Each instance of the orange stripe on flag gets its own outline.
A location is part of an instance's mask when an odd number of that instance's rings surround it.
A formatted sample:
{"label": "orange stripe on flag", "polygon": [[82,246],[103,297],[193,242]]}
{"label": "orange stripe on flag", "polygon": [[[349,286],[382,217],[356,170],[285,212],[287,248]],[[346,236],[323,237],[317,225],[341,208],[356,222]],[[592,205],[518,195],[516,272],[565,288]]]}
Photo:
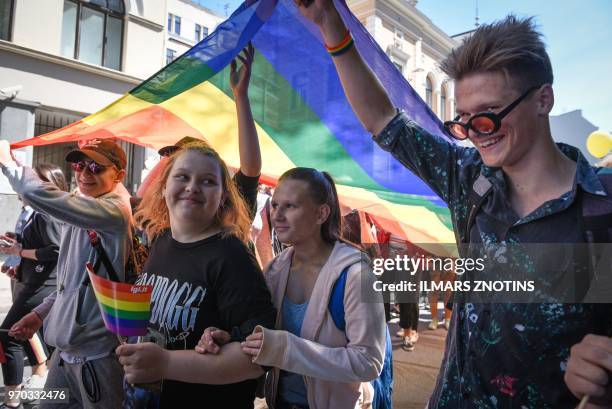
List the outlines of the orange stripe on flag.
{"label": "orange stripe on flag", "polygon": [[151,297],[150,294],[140,293],[136,293],[128,292],[110,288],[106,283],[101,282],[95,287],[95,291],[101,294],[106,297],[117,300],[121,301],[140,302],[149,302]]}
{"label": "orange stripe on flag", "polygon": [[12,145],[13,149],[29,146],[39,146],[58,143],[94,139],[117,138],[132,143],[157,149],[173,143],[186,136],[190,136],[198,138],[203,138],[201,133],[179,117],[163,107],[154,105],[119,118],[103,121],[92,126],[80,121],[60,130],[41,136],[22,141]]}

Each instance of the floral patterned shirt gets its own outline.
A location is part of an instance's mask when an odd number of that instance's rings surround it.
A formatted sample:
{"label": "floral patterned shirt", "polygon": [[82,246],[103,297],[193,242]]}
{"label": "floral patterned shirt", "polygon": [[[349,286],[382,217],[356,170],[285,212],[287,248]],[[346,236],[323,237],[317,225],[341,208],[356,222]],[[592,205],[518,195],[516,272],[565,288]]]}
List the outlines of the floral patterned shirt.
{"label": "floral patterned shirt", "polygon": [[[612,307],[608,304],[455,304],[452,324],[447,337],[445,354],[435,389],[430,399],[428,409],[457,408],[516,408],[543,409],[574,408],[578,402],[566,387],[563,377],[571,346],[581,341],[587,333],[611,335],[612,331]],[[398,114],[374,140],[429,185],[449,206],[454,226],[465,226],[465,220],[468,216],[468,196],[477,176],[482,175],[492,183],[492,190],[477,213],[468,241],[485,245],[492,243],[584,243],[583,233],[576,221],[579,209],[575,199],[579,188],[592,194],[606,196],[605,190],[596,173],[578,149],[562,144],[557,144],[562,152],[577,163],[576,177],[573,189],[560,197],[545,203],[521,219],[511,207],[505,180],[501,169],[485,166],[476,148],[461,147],[426,132],[402,113]]]}

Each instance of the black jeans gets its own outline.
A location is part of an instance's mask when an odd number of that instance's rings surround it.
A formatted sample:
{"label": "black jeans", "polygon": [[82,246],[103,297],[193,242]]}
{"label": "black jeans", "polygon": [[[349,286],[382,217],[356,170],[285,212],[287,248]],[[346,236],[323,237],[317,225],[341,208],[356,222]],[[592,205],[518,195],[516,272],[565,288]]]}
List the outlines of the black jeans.
{"label": "black jeans", "polygon": [[418,327],[419,311],[419,303],[399,303],[399,326],[404,329],[410,328],[416,331]]}
{"label": "black jeans", "polygon": [[[24,361],[24,349],[30,362],[33,365],[38,363],[36,356],[28,341],[19,341],[14,338],[8,336],[8,332],[0,332],[0,341],[5,352],[7,362],[2,365],[3,378],[5,385],[17,385],[21,383],[23,379]],[[34,308],[42,303],[43,299],[55,290],[56,286],[45,286],[25,284],[7,314],[5,319],[0,326],[1,329],[9,329],[17,322]],[[38,334],[45,353],[49,357],[49,352],[43,340],[41,330]]]}
{"label": "black jeans", "polygon": [[[411,294],[412,299],[416,300],[416,302],[406,303],[399,303],[399,326],[403,329],[411,328],[413,330],[417,330],[419,321],[419,300],[420,292],[417,290],[415,294]],[[418,290],[419,283],[422,276],[422,271],[418,271],[412,279],[417,285]]]}

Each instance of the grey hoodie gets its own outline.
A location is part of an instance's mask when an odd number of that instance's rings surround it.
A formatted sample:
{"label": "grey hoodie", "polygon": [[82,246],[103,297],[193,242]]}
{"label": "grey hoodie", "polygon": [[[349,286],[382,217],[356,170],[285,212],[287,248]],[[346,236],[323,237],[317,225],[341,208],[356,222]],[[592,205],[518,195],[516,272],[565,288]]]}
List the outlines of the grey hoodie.
{"label": "grey hoodie", "polygon": [[[110,352],[118,345],[118,338],[106,329],[91,285],[83,285],[87,273],[85,267],[86,262],[95,262],[97,255],[89,242],[87,230],[94,230],[98,235],[120,279],[124,280],[124,267],[130,251],[133,220],[129,201],[130,195],[122,184],[118,184],[113,191],[97,198],[86,197],[76,193],[63,192],[51,183],[41,181],[32,169],[9,164],[1,167],[3,172],[16,192],[21,195],[24,201],[37,211],[44,213],[62,222],[60,248],[57,269],[57,291],[48,296],[41,305],[34,309],[45,321],[44,339],[47,343],[69,353],[82,357],[87,357]],[[99,271],[100,275],[107,277],[103,265]]]}

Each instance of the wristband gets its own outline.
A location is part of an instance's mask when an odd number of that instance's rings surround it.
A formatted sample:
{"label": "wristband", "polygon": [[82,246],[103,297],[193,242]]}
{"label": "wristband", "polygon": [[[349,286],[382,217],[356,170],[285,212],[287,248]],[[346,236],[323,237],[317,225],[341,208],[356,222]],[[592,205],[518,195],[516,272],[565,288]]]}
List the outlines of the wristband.
{"label": "wristband", "polygon": [[347,30],[346,34],[342,40],[337,45],[331,46],[325,45],[328,52],[334,57],[342,55],[352,47],[354,43],[351,33]]}

